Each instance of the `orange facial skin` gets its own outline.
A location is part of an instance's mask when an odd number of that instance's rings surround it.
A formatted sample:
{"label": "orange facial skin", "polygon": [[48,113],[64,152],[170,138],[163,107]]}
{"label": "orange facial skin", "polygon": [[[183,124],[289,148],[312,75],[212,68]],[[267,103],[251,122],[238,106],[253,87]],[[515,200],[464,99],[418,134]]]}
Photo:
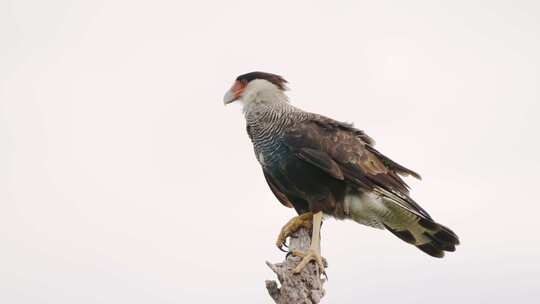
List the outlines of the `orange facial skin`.
{"label": "orange facial skin", "polygon": [[234,98],[234,100],[236,100],[240,98],[246,86],[243,82],[239,81],[235,81],[235,82],[231,88],[230,90],[233,94]]}

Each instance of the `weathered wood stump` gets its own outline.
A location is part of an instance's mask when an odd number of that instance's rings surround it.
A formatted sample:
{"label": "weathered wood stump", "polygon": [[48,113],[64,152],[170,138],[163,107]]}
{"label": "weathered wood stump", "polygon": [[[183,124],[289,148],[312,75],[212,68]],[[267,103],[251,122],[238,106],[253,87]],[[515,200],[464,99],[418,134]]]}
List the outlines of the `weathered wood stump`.
{"label": "weathered wood stump", "polygon": [[[267,262],[266,263],[277,276],[281,286],[279,288],[276,281],[266,280],[266,287],[270,295],[277,304],[312,304],[319,303],[321,299],[325,294],[323,287],[325,280],[321,278],[321,274],[315,263],[311,262],[298,274],[294,274],[293,269],[301,262],[301,257],[296,257],[289,255],[283,262],[274,264]],[[302,228],[295,232],[290,239],[289,248],[290,251],[295,250],[306,251],[309,249],[311,240],[309,230]]]}

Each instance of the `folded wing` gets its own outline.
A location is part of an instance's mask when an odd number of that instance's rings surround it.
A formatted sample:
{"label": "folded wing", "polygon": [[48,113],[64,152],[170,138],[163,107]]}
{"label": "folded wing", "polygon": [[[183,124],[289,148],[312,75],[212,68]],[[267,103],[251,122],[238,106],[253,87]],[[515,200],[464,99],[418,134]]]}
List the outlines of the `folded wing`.
{"label": "folded wing", "polygon": [[297,123],[286,132],[283,141],[298,158],[319,168],[334,178],[350,182],[365,190],[373,191],[393,201],[400,206],[424,218],[431,219],[430,215],[409,196],[408,186],[400,176],[412,176],[420,179],[419,174],[393,161],[378,151],[373,147],[374,141],[361,130],[355,129],[352,125],[336,121],[323,116],[316,115],[311,119]]}

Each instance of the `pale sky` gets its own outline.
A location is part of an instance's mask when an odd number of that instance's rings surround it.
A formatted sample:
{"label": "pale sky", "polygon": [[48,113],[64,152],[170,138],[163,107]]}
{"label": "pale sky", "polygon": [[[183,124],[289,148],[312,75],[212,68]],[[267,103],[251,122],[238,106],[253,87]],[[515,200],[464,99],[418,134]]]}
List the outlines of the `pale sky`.
{"label": "pale sky", "polygon": [[274,277],[263,261],[281,261],[284,255],[273,246],[279,229],[295,213],[275,200],[265,182],[245,130],[245,123],[239,105],[223,106],[222,97],[237,75],[256,70],[280,74],[290,81],[290,97],[295,106],[353,123],[376,139],[379,151],[422,174],[422,182],[411,180],[412,196],[439,221],[455,230],[463,244],[444,259],[434,259],[387,233],[350,222],[326,221],[322,229],[322,253],[329,261],[326,303],[537,303],[540,296],[539,175],[540,4],[536,1],[152,1],[3,1],[0,7],[0,303],[83,303],[272,303],[263,282]]}

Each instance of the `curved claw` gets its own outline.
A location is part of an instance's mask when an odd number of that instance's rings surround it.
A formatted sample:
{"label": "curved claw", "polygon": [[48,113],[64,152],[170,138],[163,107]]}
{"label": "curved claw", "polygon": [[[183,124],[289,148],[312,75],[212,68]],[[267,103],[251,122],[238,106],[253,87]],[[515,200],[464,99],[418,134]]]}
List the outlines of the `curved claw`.
{"label": "curved claw", "polygon": [[283,247],[289,247],[286,244],[286,237],[283,237],[281,232],[276,242],[276,245],[279,250],[284,252],[288,252],[288,251],[283,249]]}
{"label": "curved claw", "polygon": [[283,247],[289,248],[288,245],[287,245],[285,240],[282,240],[280,237],[276,243],[277,248],[281,251],[284,252],[288,252],[288,250],[284,250]]}
{"label": "curved claw", "polygon": [[295,237],[294,232],[298,230],[300,227],[304,227],[310,229],[312,228],[312,220],[313,214],[310,212],[308,212],[293,218],[287,222],[280,232],[277,239],[276,244],[279,250],[286,252],[282,247],[287,247],[286,241],[288,237]]}
{"label": "curved claw", "polygon": [[318,252],[312,249],[310,249],[306,252],[296,251],[296,250],[292,252],[293,255],[303,257],[301,261],[296,267],[293,271],[295,273],[300,273],[305,267],[309,262],[314,261],[315,263],[318,267],[321,273],[327,278],[327,276],[325,272],[325,268],[326,266],[323,260],[323,259]]}

